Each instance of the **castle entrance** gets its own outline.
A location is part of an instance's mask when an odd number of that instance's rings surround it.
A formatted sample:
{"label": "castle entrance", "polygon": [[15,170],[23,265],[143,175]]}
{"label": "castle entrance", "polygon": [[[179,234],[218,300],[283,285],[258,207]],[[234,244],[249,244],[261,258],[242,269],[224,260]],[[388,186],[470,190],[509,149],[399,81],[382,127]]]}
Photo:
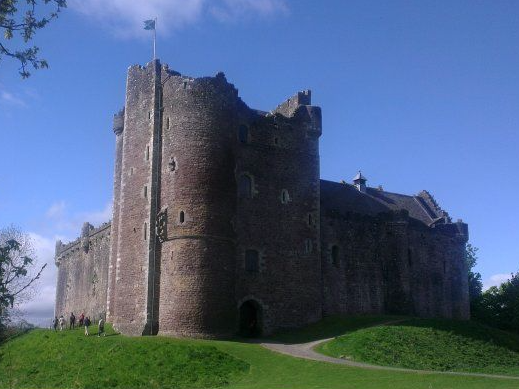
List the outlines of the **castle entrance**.
{"label": "castle entrance", "polygon": [[260,305],[254,300],[248,300],[243,303],[240,307],[240,335],[247,337],[257,337],[261,336],[261,332],[262,327],[261,323],[262,315],[262,309]]}

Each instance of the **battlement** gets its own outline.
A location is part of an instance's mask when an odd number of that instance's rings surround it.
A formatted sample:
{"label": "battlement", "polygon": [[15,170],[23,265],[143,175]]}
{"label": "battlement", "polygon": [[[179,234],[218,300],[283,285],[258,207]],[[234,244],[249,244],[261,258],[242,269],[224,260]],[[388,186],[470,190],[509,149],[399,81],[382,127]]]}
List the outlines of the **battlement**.
{"label": "battlement", "polygon": [[304,90],[298,92],[293,96],[289,98],[284,102],[279,105],[273,110],[272,109],[271,114],[280,114],[287,117],[293,117],[300,105],[309,106],[311,105],[311,90]]}
{"label": "battlement", "polygon": [[91,241],[105,235],[110,234],[111,222],[106,222],[97,227],[92,226],[89,222],[85,222],[82,227],[81,232],[81,236],[70,242],[64,244],[61,240],[56,240],[55,257],[55,262],[58,267],[60,261],[77,252],[80,250],[88,251]]}

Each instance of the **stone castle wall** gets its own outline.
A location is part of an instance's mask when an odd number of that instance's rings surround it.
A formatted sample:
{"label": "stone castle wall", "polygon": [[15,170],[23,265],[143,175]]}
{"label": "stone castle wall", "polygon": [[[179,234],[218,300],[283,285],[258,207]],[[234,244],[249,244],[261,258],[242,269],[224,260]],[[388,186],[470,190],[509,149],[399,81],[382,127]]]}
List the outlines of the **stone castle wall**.
{"label": "stone castle wall", "polygon": [[430,228],[407,218],[406,213],[388,213],[373,217],[364,215],[328,213],[321,216],[321,227],[323,251],[324,314],[328,315],[335,314],[357,314],[361,313],[414,315],[422,317],[439,317],[461,319],[469,319],[467,284],[466,279],[467,270],[464,263],[464,251],[466,239],[455,231],[443,231],[438,228]]}
{"label": "stone castle wall", "polygon": [[55,315],[59,317],[61,315],[68,319],[72,311],[78,317],[82,312],[93,320],[101,317],[105,318],[108,283],[108,266],[110,243],[110,222],[94,229],[90,224],[86,223],[83,227],[81,237],[71,243],[63,245],[58,241],[56,248],[56,256],[55,261],[58,268],[56,296]]}
{"label": "stone castle wall", "polygon": [[[321,113],[319,108],[311,106],[310,91],[299,93],[281,105],[269,115],[255,114],[247,121],[248,137],[245,142],[236,142],[236,181],[240,181],[243,174],[250,178],[252,185],[251,196],[239,196],[237,206],[236,232],[237,244],[236,270],[237,274],[236,303],[237,309],[247,301],[253,301],[261,309],[263,333],[269,333],[277,329],[304,325],[318,320],[322,317],[321,290],[321,261],[319,231],[319,138],[321,134]],[[249,271],[246,267],[247,250],[253,250],[259,254],[260,262],[259,271]]]}
{"label": "stone castle wall", "polygon": [[[56,313],[87,309],[93,315],[105,314],[117,329],[129,335],[154,334],[205,337],[222,337],[234,334],[244,325],[243,315],[254,312],[264,335],[279,329],[301,326],[318,320],[325,315],[351,313],[392,313],[461,318],[468,318],[468,291],[463,252],[467,236],[466,225],[453,222],[428,193],[405,197],[401,205],[382,204],[380,199],[344,185],[337,194],[323,192],[319,169],[319,138],[322,132],[320,107],[312,106],[310,91],[299,92],[269,113],[251,109],[239,98],[237,89],[220,73],[213,77],[193,78],[180,75],[155,60],[144,66],[131,66],[128,71],[125,108],[113,118],[116,137],[113,222],[95,231],[87,224],[80,239],[66,246],[57,245],[56,262],[59,266]],[[414,217],[410,217],[405,207],[412,209]]]}

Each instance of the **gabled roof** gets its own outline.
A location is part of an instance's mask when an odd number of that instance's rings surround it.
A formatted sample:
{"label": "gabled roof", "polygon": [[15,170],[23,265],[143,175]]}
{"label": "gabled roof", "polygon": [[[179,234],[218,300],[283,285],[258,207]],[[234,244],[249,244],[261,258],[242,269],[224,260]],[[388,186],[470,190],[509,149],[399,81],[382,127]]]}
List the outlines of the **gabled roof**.
{"label": "gabled roof", "polygon": [[391,211],[406,210],[411,218],[418,220],[427,225],[431,225],[438,222],[444,215],[439,212],[428,204],[421,196],[414,196],[394,193],[368,187],[364,193],[359,191],[355,186],[345,183],[339,183],[323,180],[321,180],[321,208],[327,210],[334,210],[343,213],[349,212],[374,216],[379,213]]}

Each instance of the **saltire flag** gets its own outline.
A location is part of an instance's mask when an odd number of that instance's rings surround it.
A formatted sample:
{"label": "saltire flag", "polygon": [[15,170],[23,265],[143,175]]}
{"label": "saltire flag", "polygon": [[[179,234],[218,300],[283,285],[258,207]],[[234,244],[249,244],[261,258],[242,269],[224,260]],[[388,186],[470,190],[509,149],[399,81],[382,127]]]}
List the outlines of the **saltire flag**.
{"label": "saltire flag", "polygon": [[144,29],[147,30],[155,30],[155,20],[145,20],[144,23]]}

